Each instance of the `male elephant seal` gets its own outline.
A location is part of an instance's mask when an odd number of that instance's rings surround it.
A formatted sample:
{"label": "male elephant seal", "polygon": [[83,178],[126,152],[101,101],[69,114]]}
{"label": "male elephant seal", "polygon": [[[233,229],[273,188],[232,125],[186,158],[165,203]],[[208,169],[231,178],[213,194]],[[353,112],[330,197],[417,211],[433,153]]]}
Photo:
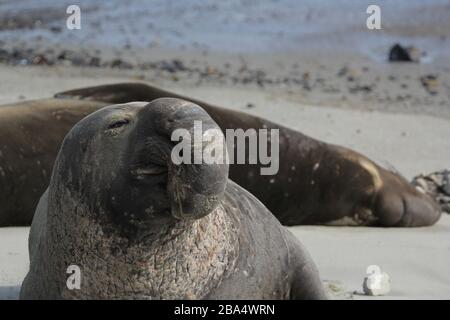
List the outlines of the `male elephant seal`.
{"label": "male elephant seal", "polygon": [[[308,254],[300,244],[255,197],[228,179],[228,165],[220,163],[176,164],[172,161],[171,151],[175,144],[171,139],[172,132],[179,128],[192,132],[195,120],[203,121],[203,135],[218,126],[203,109],[187,101],[163,97],[150,103],[137,102],[106,107],[90,115],[73,127],[64,140],[56,161],[48,189],[41,198],[31,227],[29,243],[30,255],[30,270],[23,283],[20,295],[22,299],[245,299],[319,299],[326,298],[316,267]],[[77,265],[81,270],[81,289],[69,290],[66,284],[66,271],[69,265]],[[224,137],[217,128],[218,133],[212,140],[200,144],[202,151],[212,145],[224,148]],[[191,141],[194,147],[199,145],[197,141]]]}
{"label": "male elephant seal", "polygon": [[[284,225],[311,224],[370,225],[389,227],[407,227],[433,225],[440,217],[439,208],[431,198],[419,192],[400,176],[382,168],[364,156],[349,149],[316,140],[301,133],[252,115],[215,106],[140,83],[124,83],[69,91],[58,94],[52,99],[32,102],[34,111],[28,111],[30,102],[0,108],[0,138],[10,136],[3,141],[4,151],[0,158],[0,188],[8,192],[0,192],[0,225],[15,225],[30,221],[38,200],[37,194],[42,193],[50,178],[40,172],[50,172],[60,143],[73,124],[85,116],[87,107],[92,112],[107,104],[124,103],[132,101],[150,101],[163,97],[183,98],[202,106],[222,129],[280,129],[279,170],[276,175],[260,175],[261,165],[230,165],[230,178],[248,190],[267,206]],[[40,112],[49,108],[71,113],[67,121],[59,121],[49,114]],[[41,141],[41,151],[33,153],[34,139]],[[17,110],[13,115],[3,112],[11,109]],[[32,121],[38,114],[42,121]],[[8,155],[7,148],[16,150]],[[27,119],[29,112],[35,117]],[[23,122],[25,127],[19,131]],[[36,192],[30,192],[31,186]],[[22,142],[21,136],[27,137]]]}

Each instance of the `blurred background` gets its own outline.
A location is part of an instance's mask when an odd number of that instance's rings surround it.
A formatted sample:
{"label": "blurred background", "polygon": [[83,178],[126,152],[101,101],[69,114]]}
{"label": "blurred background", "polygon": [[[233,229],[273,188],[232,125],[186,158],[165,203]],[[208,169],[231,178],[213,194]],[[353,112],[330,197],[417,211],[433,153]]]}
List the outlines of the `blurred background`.
{"label": "blurred background", "polygon": [[[43,0],[0,0],[0,62],[12,64],[66,65],[160,71],[158,78],[167,77],[191,83],[204,82],[226,84],[255,84],[268,87],[282,86],[303,102],[322,104],[360,105],[363,101],[371,108],[420,112],[425,104],[432,106],[427,112],[437,115],[450,115],[445,105],[449,99],[450,37],[450,0],[382,0],[377,2],[361,0],[320,1],[314,0],[231,0],[227,1],[207,0],[157,0],[149,1],[91,0],[87,1]],[[412,47],[420,58],[419,64],[401,68],[391,65],[386,69],[390,48],[397,43],[404,47]],[[369,30],[366,25],[367,16],[366,9],[371,3],[380,6],[381,30]],[[81,29],[70,30],[66,27],[67,7],[72,4],[79,5],[81,12]],[[152,77],[147,72],[142,78]]]}

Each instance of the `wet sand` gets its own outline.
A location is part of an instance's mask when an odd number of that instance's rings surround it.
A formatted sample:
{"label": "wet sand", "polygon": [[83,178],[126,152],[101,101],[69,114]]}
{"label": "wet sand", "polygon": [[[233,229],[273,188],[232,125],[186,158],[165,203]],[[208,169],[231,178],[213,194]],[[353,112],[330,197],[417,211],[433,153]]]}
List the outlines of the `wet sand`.
{"label": "wet sand", "polygon": [[[82,24],[80,30],[69,30],[65,27],[66,19],[65,8],[70,1],[38,1],[24,0],[0,2],[0,63],[13,65],[74,66],[90,68],[94,77],[98,69],[107,69],[121,76],[133,76],[141,80],[155,82],[164,81],[168,84],[198,86],[209,85],[242,89],[257,89],[265,92],[288,95],[290,100],[307,105],[321,105],[352,109],[387,111],[394,113],[428,114],[450,119],[450,8],[448,2],[442,0],[420,1],[381,1],[382,30],[368,30],[366,26],[366,9],[370,1],[345,0],[337,1],[308,1],[282,0],[270,2],[233,0],[222,3],[213,0],[201,1],[172,1],[158,0],[148,4],[137,1],[80,1]],[[405,46],[414,45],[423,54],[421,63],[387,63],[389,49],[395,42]],[[432,88],[424,85],[422,79],[435,78]]]}

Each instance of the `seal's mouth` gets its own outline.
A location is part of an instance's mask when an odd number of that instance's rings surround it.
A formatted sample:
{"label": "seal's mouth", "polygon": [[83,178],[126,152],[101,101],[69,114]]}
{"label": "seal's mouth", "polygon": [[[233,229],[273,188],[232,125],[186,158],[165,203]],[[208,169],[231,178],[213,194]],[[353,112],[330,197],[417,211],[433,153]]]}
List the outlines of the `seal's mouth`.
{"label": "seal's mouth", "polygon": [[134,176],[138,179],[143,179],[148,176],[155,176],[166,175],[168,170],[167,171],[167,167],[162,166],[154,164],[150,164],[145,166],[137,168],[132,170],[131,173]]}

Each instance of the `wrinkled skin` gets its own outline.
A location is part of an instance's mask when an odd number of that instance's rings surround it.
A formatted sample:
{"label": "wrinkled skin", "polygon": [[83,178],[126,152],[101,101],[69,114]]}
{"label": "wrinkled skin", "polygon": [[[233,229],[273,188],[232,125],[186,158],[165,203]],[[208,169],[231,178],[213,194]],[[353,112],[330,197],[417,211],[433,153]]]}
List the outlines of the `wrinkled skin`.
{"label": "wrinkled skin", "polygon": [[[203,107],[221,128],[262,129],[280,129],[280,168],[275,176],[260,176],[260,165],[230,165],[230,178],[253,194],[285,225],[314,224],[345,225],[368,225],[388,227],[412,227],[432,225],[438,220],[441,214],[439,207],[430,197],[416,190],[402,177],[379,166],[364,156],[352,150],[318,141],[298,132],[263,119],[240,112],[218,107],[143,84],[135,83],[126,83],[74,90],[57,94],[54,99],[34,102],[36,110],[52,105],[55,110],[71,110],[75,114],[79,108],[78,104],[88,105],[92,112],[96,110],[102,105],[135,101],[150,101],[162,97],[176,97],[192,101]],[[15,225],[29,223],[38,199],[37,195],[45,190],[49,177],[40,175],[41,168],[33,165],[34,161],[30,161],[39,155],[33,154],[25,160],[19,159],[22,151],[18,150],[7,159],[0,157],[0,167],[11,167],[11,163],[16,163],[15,167],[5,171],[5,177],[0,176],[0,185],[8,191],[0,194],[0,211],[0,225]],[[29,139],[39,136],[42,141],[51,141],[45,154],[46,161],[40,163],[50,173],[55,157],[58,143],[74,124],[84,116],[86,112],[79,112],[77,120],[74,116],[62,124],[49,116],[38,124],[28,123],[26,129],[19,133]],[[10,144],[8,139],[4,144],[10,148],[21,148],[31,154],[30,145],[20,140]],[[15,122],[24,122],[20,111],[4,121],[16,129],[9,129],[17,132]],[[18,182],[16,178],[19,174],[20,168],[30,166],[25,177],[27,183]],[[31,193],[28,187],[30,180],[37,185]],[[24,107],[23,103],[8,107],[20,110]],[[48,131],[40,131],[45,127],[55,128]],[[0,126],[1,137],[4,129]]]}
{"label": "wrinkled skin", "polygon": [[[30,258],[30,269],[23,283],[20,295],[21,299],[322,299],[326,298],[317,270],[311,258],[300,244],[255,197],[228,179],[228,164],[175,164],[169,156],[174,145],[170,138],[173,130],[182,128],[192,132],[194,120],[203,121],[203,130],[218,129],[213,141],[201,143],[202,150],[212,143],[225,148],[224,138],[218,126],[203,109],[189,102],[165,97],[149,103],[137,102],[103,108],[79,122],[67,135],[56,160],[49,187],[41,198],[32,223],[29,242]],[[81,289],[69,290],[66,285],[66,268],[74,264],[81,268]]]}

